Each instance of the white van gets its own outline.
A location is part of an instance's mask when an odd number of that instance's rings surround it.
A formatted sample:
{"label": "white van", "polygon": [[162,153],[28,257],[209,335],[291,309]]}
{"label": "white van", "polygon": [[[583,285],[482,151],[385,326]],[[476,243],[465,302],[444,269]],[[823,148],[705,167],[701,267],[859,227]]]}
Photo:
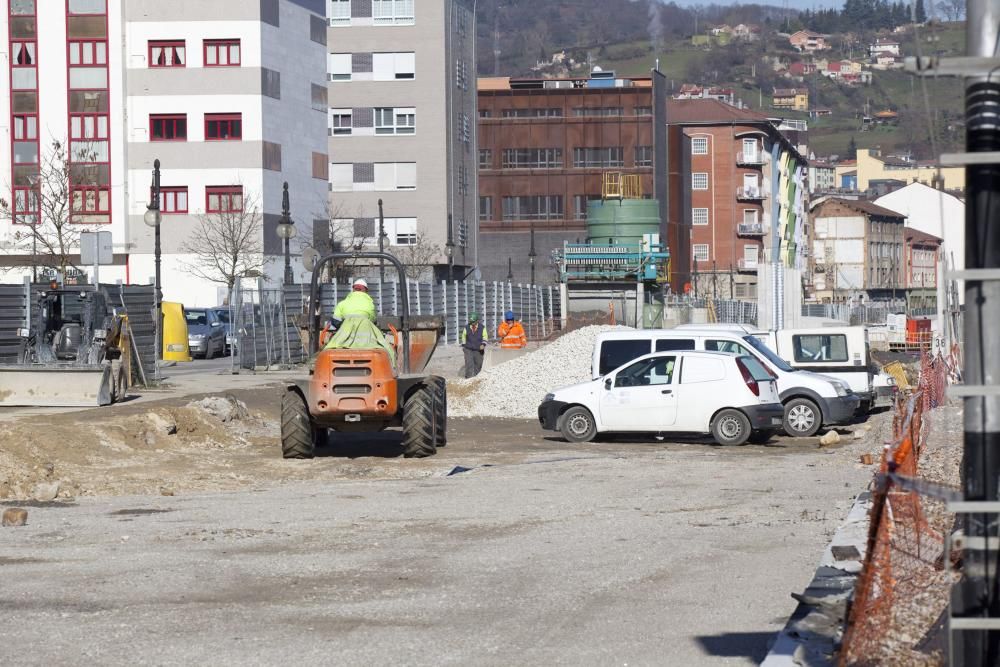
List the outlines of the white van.
{"label": "white van", "polygon": [[595,342],[592,363],[592,378],[596,379],[627,362],[649,353],[686,350],[719,351],[752,356],[775,376],[780,399],[785,408],[783,426],[786,433],[795,436],[812,436],[824,425],[850,423],[862,400],[843,381],[814,373],[795,369],[778,356],[755,336],[745,331],[720,327],[703,329],[685,327],[676,329],[615,331],[599,335]]}
{"label": "white van", "polygon": [[560,431],[571,443],[591,441],[600,433],[614,432],[661,433],[676,432],[711,433],[717,443],[724,445],[742,445],[748,441],[765,442],[782,423],[784,411],[779,399],[773,376],[752,356],[713,352],[680,352],[647,354],[629,361],[597,379],[558,389],[547,395],[539,408],[539,419],[543,429]]}

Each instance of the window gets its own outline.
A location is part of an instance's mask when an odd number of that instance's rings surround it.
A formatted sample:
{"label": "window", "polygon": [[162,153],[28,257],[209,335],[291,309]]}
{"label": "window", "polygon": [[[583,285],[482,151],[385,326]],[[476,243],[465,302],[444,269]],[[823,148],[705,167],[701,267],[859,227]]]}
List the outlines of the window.
{"label": "window", "polygon": [[479,221],[489,221],[493,220],[493,204],[491,196],[479,196]]}
{"label": "window", "polygon": [[702,226],[709,224],[709,208],[692,208],[692,225]]}
{"label": "window", "polygon": [[848,362],[847,340],[845,335],[840,334],[820,335],[793,335],[793,354],[796,362]]}
{"label": "window", "polygon": [[522,108],[516,109],[508,108],[501,111],[501,118],[529,118],[552,117],[563,117],[562,109],[558,108]]}
{"label": "window", "polygon": [[233,140],[237,141],[242,139],[242,125],[241,114],[205,114],[205,137],[206,141],[224,140]]}
{"label": "window", "polygon": [[206,188],[206,213],[233,213],[242,212],[244,203],[243,190],[242,186],[210,186]]}
{"label": "window", "polygon": [[493,164],[492,149],[479,149],[479,169],[491,169]]}
{"label": "window", "polygon": [[282,146],[278,143],[267,141],[262,141],[262,168],[268,170],[281,172],[282,168]]}
{"label": "window", "polygon": [[615,378],[615,387],[650,386],[671,384],[676,357],[660,357],[639,361],[618,372]]}
{"label": "window", "polygon": [[177,114],[173,115],[150,115],[150,141],[186,141],[187,137],[187,131],[186,114]]}
{"label": "window", "polygon": [[752,356],[747,348],[738,342],[726,340],[705,340],[705,349],[708,351],[715,351],[736,354]]}
{"label": "window", "polygon": [[655,351],[658,352],[672,351],[693,350],[695,349],[695,341],[692,339],[658,339],[655,343]]}
{"label": "window", "polygon": [[32,114],[30,115],[16,115],[13,117],[14,139],[18,141],[28,141],[37,140],[38,136],[38,119],[37,115]]}
{"label": "window", "polygon": [[71,214],[75,215],[110,214],[110,188],[106,186],[73,186],[71,192]]}
{"label": "window", "polygon": [[583,220],[587,219],[588,203],[592,200],[597,200],[601,198],[599,195],[574,195],[574,219]]}
{"label": "window", "polygon": [[634,108],[634,116],[653,116],[653,108],[650,106],[638,106]]}
{"label": "window", "polygon": [[106,163],[110,161],[110,156],[108,143],[109,137],[109,116],[104,114],[70,114],[70,158],[73,163]]}
{"label": "window", "polygon": [[241,63],[241,47],[240,40],[226,39],[228,40],[205,40],[204,45],[204,65],[207,67],[224,67],[229,66],[238,67]]}
{"label": "window", "polygon": [[11,62],[12,90],[37,90],[37,66],[36,54],[37,46],[34,41],[13,41],[11,45]]}
{"label": "window", "polygon": [[708,174],[703,172],[699,172],[697,173],[692,173],[692,190],[708,190]]}
{"label": "window", "polygon": [[106,0],[69,0],[69,13],[77,15],[98,14],[106,14]]}
{"label": "window", "polygon": [[68,45],[70,65],[101,66],[107,65],[107,42],[103,41],[70,41]]}
{"label": "window", "polygon": [[634,359],[647,354],[651,353],[651,342],[647,339],[627,339],[625,340],[610,340],[602,342],[599,357],[599,373],[603,376]]}
{"label": "window", "polygon": [[375,135],[411,134],[415,134],[415,108],[374,108],[374,115]]}
{"label": "window", "polygon": [[37,190],[27,187],[16,187],[13,189],[14,199],[14,224],[34,224],[38,222],[40,207],[39,198]]}
{"label": "window", "polygon": [[744,262],[747,267],[753,267],[757,265],[759,256],[759,248],[755,245],[744,245]]}
{"label": "window", "polygon": [[376,25],[414,25],[414,4],[415,0],[372,0],[371,2],[373,23]]}
{"label": "window", "polygon": [[709,261],[709,244],[693,244],[692,249],[692,256],[695,261]]}
{"label": "window", "polygon": [[334,27],[351,25],[351,0],[329,0],[328,8],[329,14],[329,24]]}
{"label": "window", "polygon": [[407,80],[415,78],[415,54],[411,52],[404,52],[400,53],[372,53],[372,73],[374,81]]}
{"label": "window", "polygon": [[708,155],[708,137],[696,137],[691,139],[692,155]]}
{"label": "window", "polygon": [[653,167],[653,146],[636,146],[634,152],[634,162],[636,167]]}
{"label": "window", "polygon": [[17,16],[32,16],[36,14],[35,0],[11,0],[10,5],[10,14]]}
{"label": "window", "polygon": [[316,43],[326,46],[327,44],[327,23],[322,19],[316,16],[310,16],[310,40]]}
{"label": "window", "polygon": [[350,135],[352,132],[352,110],[348,109],[330,109],[329,113],[330,131],[330,135]]}
{"label": "window", "polygon": [[744,223],[747,224],[758,224],[758,211],[754,209],[744,209],[743,213]]}
{"label": "window", "polygon": [[574,148],[574,167],[579,168],[591,168],[624,167],[623,152],[623,147],[603,147],[601,148]]}
{"label": "window", "polygon": [[559,148],[542,148],[538,149],[504,149],[502,155],[502,169],[547,168],[561,168],[563,164],[563,151]]}
{"label": "window", "polygon": [[492,118],[492,111],[489,109],[482,109],[482,108],[478,110],[478,114],[480,118]]}
{"label": "window", "polygon": [[149,58],[148,63],[150,68],[181,67],[186,67],[186,46],[185,41],[149,41]]}
{"label": "window", "polygon": [[563,197],[559,195],[537,195],[535,196],[524,196],[506,197],[502,198],[503,220],[552,220],[563,219]]}
{"label": "window", "polygon": [[388,237],[391,245],[417,245],[419,238],[416,218],[386,218],[384,221],[384,232]]}
{"label": "window", "polygon": [[352,54],[348,53],[332,53],[328,55],[328,77],[329,81],[350,81],[352,77]]}
{"label": "window", "polygon": [[164,214],[184,214],[188,213],[188,190],[187,186],[182,186],[178,187],[161,187],[160,211]]}
{"label": "window", "polygon": [[572,110],[575,117],[600,117],[623,116],[623,107],[579,107]]}
{"label": "window", "polygon": [[468,90],[468,63],[462,58],[456,59],[455,79],[457,88],[464,90]]}
{"label": "window", "polygon": [[311,101],[312,109],[314,110],[326,112],[329,107],[328,102],[328,90],[325,85],[311,84]]}
{"label": "window", "polygon": [[329,181],[329,168],[328,155],[323,153],[316,152],[312,152],[312,177],[318,180]]}

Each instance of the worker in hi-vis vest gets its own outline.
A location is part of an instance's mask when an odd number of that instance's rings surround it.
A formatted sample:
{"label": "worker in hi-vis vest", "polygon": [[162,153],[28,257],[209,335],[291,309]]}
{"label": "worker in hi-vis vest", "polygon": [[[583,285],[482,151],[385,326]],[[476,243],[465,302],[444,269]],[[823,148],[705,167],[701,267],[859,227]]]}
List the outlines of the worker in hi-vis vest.
{"label": "worker in hi-vis vest", "polygon": [[460,334],[460,343],[462,347],[465,359],[464,376],[470,378],[478,375],[482,368],[488,334],[485,328],[479,320],[479,314],[473,311],[469,316],[469,321]]}
{"label": "worker in hi-vis vest", "polygon": [[507,310],[504,315],[504,321],[498,326],[498,338],[502,349],[523,349],[527,344],[527,340],[524,328],[521,322],[515,319],[515,315],[513,311]]}
{"label": "worker in hi-vis vest", "polygon": [[395,366],[395,350],[381,330],[376,326],[376,310],[374,302],[368,292],[368,285],[366,280],[359,278],[352,283],[352,292],[339,302],[334,310],[333,321],[336,331],[327,345],[325,349],[384,349],[389,355],[391,363]]}

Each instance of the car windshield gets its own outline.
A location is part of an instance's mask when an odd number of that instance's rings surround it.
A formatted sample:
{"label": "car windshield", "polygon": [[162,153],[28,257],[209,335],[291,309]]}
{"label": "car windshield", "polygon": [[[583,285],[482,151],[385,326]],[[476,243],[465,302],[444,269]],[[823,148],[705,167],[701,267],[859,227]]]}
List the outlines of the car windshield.
{"label": "car windshield", "polygon": [[221,322],[225,324],[230,324],[230,315],[228,310],[224,309],[214,311]]}
{"label": "car windshield", "polygon": [[760,354],[778,369],[784,372],[794,372],[795,370],[789,364],[779,357],[768,347],[753,336],[747,334],[743,339],[747,344]]}
{"label": "car windshield", "polygon": [[208,325],[208,317],[207,312],[203,310],[199,311],[195,310],[196,311],[186,311],[185,314],[186,321],[188,325]]}

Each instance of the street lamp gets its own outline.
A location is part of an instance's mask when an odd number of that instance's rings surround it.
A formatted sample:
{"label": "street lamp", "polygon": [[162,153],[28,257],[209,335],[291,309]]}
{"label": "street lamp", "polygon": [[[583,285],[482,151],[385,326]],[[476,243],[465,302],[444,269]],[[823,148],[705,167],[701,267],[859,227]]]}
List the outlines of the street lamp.
{"label": "street lamp", "polygon": [[448,263],[448,272],[447,279],[451,280],[453,276],[454,248],[454,244],[449,237],[445,245],[445,252],[447,257]]}
{"label": "street lamp", "polygon": [[535,262],[537,255],[535,248],[535,232],[534,225],[533,222],[530,231],[530,247],[528,255],[530,267],[530,285],[535,286]]}
{"label": "street lamp", "polygon": [[158,382],[160,378],[160,362],[162,358],[162,304],[161,281],[161,244],[160,225],[162,217],[160,209],[161,196],[160,183],[160,161],[156,158],[152,174],[151,199],[143,218],[146,225],[154,228],[154,257],[155,273],[154,277],[155,323],[155,354],[154,377]]}
{"label": "street lamp", "polygon": [[290,253],[290,240],[296,236],[297,232],[290,215],[290,204],[288,187],[288,183],[284,182],[283,186],[282,205],[282,211],[281,218],[276,230],[279,237],[284,240],[284,284],[289,285],[294,284],[294,278],[291,266]]}
{"label": "street lamp", "polygon": [[[383,200],[380,198],[378,201],[379,223],[378,232],[379,237],[378,242],[379,252],[384,254],[384,245],[386,236],[384,226]],[[380,287],[380,291],[385,282],[385,268],[384,259],[380,258],[379,263]]]}

